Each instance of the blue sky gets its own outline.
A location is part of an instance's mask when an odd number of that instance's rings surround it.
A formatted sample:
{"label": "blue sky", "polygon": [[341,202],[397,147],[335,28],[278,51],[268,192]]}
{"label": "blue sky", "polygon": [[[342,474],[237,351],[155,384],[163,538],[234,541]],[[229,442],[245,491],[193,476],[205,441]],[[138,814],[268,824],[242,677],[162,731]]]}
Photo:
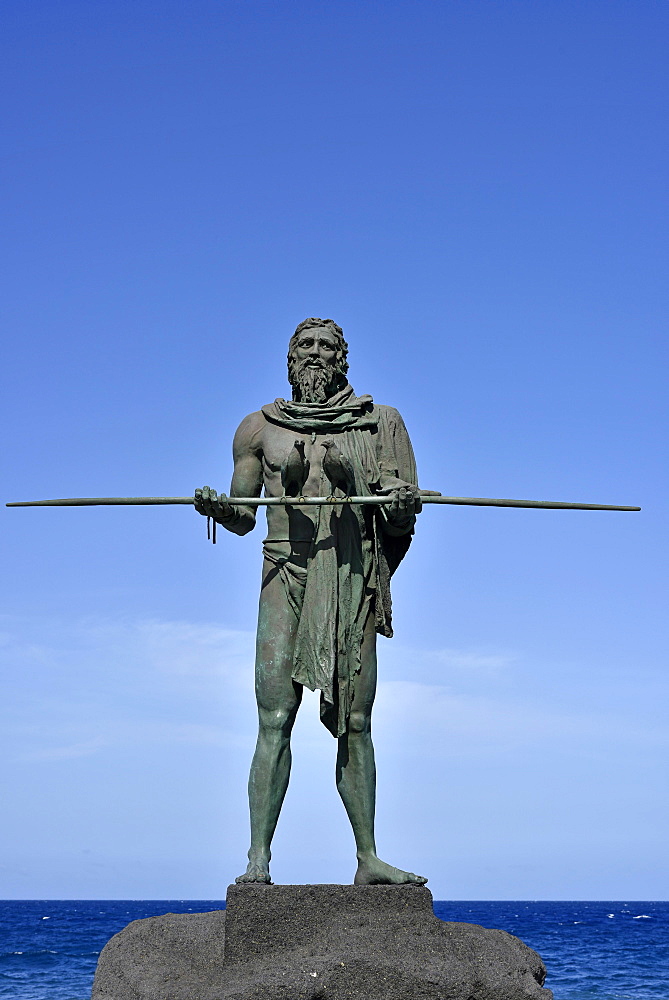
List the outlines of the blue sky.
{"label": "blue sky", "polygon": [[[427,875],[436,898],[668,898],[667,839],[666,406],[668,9],[665,3],[578,0],[432,2],[128,2],[15,0],[1,4],[3,140],[3,500],[74,496],[189,494],[204,482],[227,489],[233,431],[246,413],[286,392],[287,337],[305,315],[333,316],[347,333],[353,387],[401,410],[413,438],[422,486],[453,495],[517,497],[642,505],[641,514],[451,508],[427,509],[394,587],[396,639],[380,641],[381,680],[374,720],[379,775],[378,840],[382,857]],[[252,667],[262,531],[207,545],[204,521],[186,508],[7,510],[2,513],[2,897],[219,898],[244,865],[247,842],[246,779],[255,736]],[[275,842],[273,877],[282,882],[348,882],[353,874],[353,842],[333,785],[334,747],[309,696],[296,726],[293,779]]]}

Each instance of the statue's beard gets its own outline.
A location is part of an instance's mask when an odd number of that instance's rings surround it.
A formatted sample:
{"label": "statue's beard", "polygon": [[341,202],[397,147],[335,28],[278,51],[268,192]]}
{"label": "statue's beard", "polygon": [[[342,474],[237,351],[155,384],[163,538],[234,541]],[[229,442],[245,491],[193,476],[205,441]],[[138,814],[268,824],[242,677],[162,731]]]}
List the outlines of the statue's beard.
{"label": "statue's beard", "polygon": [[293,387],[293,397],[301,402],[312,403],[322,403],[328,400],[338,389],[340,380],[335,368],[320,361],[315,363],[313,359],[305,359],[301,361],[295,361],[290,372],[290,381]]}

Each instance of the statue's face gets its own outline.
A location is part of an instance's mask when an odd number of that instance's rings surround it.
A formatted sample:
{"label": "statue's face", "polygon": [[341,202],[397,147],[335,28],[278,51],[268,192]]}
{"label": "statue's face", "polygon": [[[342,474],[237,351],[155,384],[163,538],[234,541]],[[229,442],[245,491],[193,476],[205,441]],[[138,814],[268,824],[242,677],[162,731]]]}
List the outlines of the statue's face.
{"label": "statue's face", "polygon": [[305,367],[324,368],[332,367],[336,362],[337,344],[336,339],[330,330],[320,327],[304,329],[300,335],[294,350],[295,357],[300,362],[304,363]]}
{"label": "statue's face", "polygon": [[308,326],[291,338],[288,350],[288,380],[293,388],[293,399],[303,403],[323,403],[346,385],[346,346],[336,333],[324,326]]}
{"label": "statue's face", "polygon": [[291,359],[289,363],[289,378],[294,390],[294,398],[306,403],[323,403],[339,388],[342,377],[337,365],[338,342],[334,334],[326,328],[320,327],[304,328],[291,349]]}

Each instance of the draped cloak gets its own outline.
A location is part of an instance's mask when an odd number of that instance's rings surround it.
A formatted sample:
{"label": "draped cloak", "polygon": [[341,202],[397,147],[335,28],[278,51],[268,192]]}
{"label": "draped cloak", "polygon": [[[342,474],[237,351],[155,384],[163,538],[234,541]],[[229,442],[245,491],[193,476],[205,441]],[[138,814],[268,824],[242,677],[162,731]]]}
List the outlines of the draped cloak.
{"label": "draped cloak", "polygon": [[[347,732],[357,673],[361,670],[361,647],[364,629],[370,610],[374,615],[376,632],[392,638],[390,578],[409,548],[413,528],[403,534],[393,533],[382,507],[359,505],[317,506],[314,531],[306,567],[276,553],[266,542],[265,557],[277,566],[289,604],[298,620],[293,660],[293,679],[314,691],[321,690],[321,721],[335,737]],[[327,433],[353,465],[355,478],[352,495],[382,494],[402,485],[416,485],[417,477],[414,454],[404,423],[397,409],[375,404],[369,395],[357,397],[349,384],[324,404],[307,404],[279,399],[261,408],[266,420],[300,433]],[[323,472],[321,491],[326,496],[333,491]]]}

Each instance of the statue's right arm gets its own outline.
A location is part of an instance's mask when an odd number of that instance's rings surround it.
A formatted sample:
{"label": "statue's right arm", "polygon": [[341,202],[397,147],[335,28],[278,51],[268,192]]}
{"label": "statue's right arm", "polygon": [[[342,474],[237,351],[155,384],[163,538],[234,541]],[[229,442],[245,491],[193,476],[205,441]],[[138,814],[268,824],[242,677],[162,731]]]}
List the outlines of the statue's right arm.
{"label": "statue's right arm", "polygon": [[[244,418],[236,432],[233,442],[233,473],[229,497],[241,496],[252,497],[260,496],[263,484],[262,451],[262,433],[265,421],[262,412],[257,411]],[[236,523],[225,526],[239,535],[244,535],[255,527],[257,507],[234,507],[240,516]]]}
{"label": "statue's right arm", "polygon": [[[261,412],[251,414],[244,419],[237,430],[233,443],[233,456],[234,468],[229,498],[260,496],[263,483],[261,437],[265,419]],[[252,507],[232,505],[223,498],[219,499],[215,491],[205,487],[195,492],[195,507],[201,514],[213,517],[218,524],[239,535],[244,535],[253,529],[256,519],[256,508]]]}

